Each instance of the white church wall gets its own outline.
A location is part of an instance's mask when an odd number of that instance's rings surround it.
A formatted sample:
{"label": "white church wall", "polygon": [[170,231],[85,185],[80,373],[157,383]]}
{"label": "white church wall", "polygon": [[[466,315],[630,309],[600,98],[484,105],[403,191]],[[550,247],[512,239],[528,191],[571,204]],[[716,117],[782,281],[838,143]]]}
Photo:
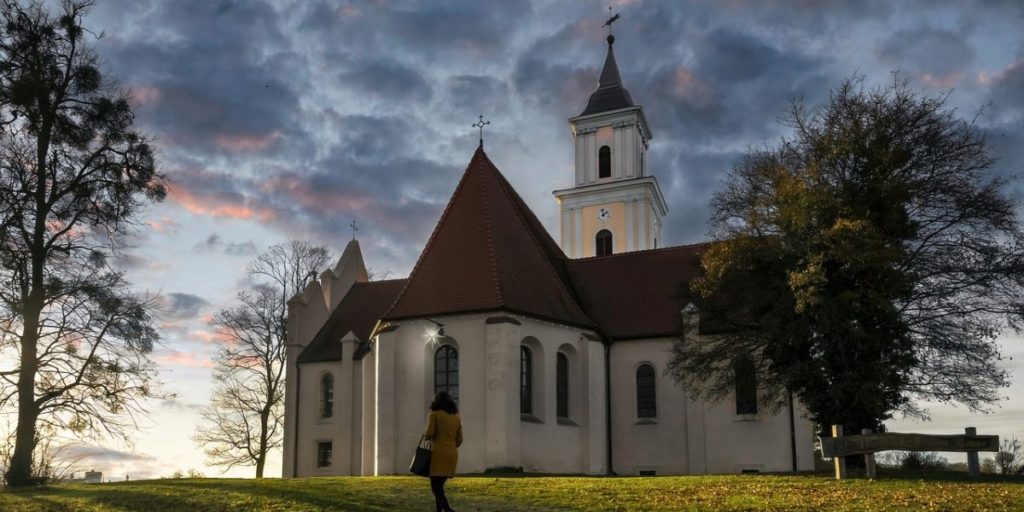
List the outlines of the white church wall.
{"label": "white church wall", "polygon": [[[438,345],[428,344],[427,329],[437,329],[432,323],[420,319],[396,323],[399,329],[379,335],[375,348],[376,366],[376,466],[373,474],[406,474],[409,460],[425,428],[426,417],[433,394],[433,357]],[[459,472],[482,472],[486,467],[483,441],[485,433],[485,346],[484,315],[455,317],[438,317],[434,319],[443,323],[446,337],[440,340],[440,344],[451,344],[458,350],[459,366],[459,407],[466,442],[460,451]]]}
{"label": "white church wall", "polygon": [[[297,367],[297,358],[325,323],[330,313],[347,293],[355,282],[367,282],[367,275],[358,242],[353,239],[346,247],[333,269],[325,271],[304,290],[288,301],[285,383],[285,408],[283,446],[283,476],[311,472],[315,466],[315,442],[312,443],[313,458],[306,453],[310,444],[305,427],[307,422],[304,417],[299,416],[299,424],[295,426],[296,410],[308,401],[308,387],[301,391],[297,378],[300,371]],[[353,411],[354,402],[346,405],[347,411]],[[295,460],[305,461],[306,467],[301,461],[296,468]],[[346,375],[353,375],[354,370],[350,368]],[[347,358],[352,355],[349,349]]]}
{"label": "white church wall", "polygon": [[[734,398],[728,398],[716,403],[689,400],[686,392],[665,372],[671,356],[672,339],[655,339],[617,342],[612,345],[611,356],[613,463],[614,471],[621,475],[634,475],[644,471],[654,471],[658,474],[738,473],[744,470],[773,471],[790,471],[792,466],[788,412],[785,408],[772,414],[763,410],[753,417],[736,415]],[[657,417],[652,420],[637,418],[636,370],[644,362],[655,368],[656,384]],[[798,470],[813,470],[812,426],[802,408],[797,407],[795,422],[797,436]]]}
{"label": "white church wall", "polygon": [[[736,415],[734,398],[730,397],[720,402],[705,405],[705,443],[707,451],[707,472],[712,473],[737,473],[746,470],[754,470],[764,472],[786,472],[792,470],[792,462],[788,410],[784,407],[775,412],[768,412],[762,408],[757,415]],[[798,470],[813,470],[813,427],[802,407],[796,407],[794,420],[796,433],[797,463]]]}
{"label": "white church wall", "polygon": [[[665,373],[671,354],[672,341],[667,338],[616,342],[612,344],[610,354],[613,462],[614,473],[621,475],[636,475],[643,471],[654,471],[658,474],[681,474],[692,473],[688,437],[701,435],[688,427],[687,414],[692,407],[683,389],[675,384],[671,376]],[[642,363],[652,364],[655,372],[656,419],[637,418],[636,371]]]}
{"label": "white church wall", "polygon": [[[429,404],[433,396],[434,354],[440,345],[450,344],[457,349],[459,361],[459,405],[464,434],[458,465],[458,473],[480,473],[488,469],[524,467],[527,471],[566,473],[605,473],[603,346],[580,336],[579,330],[517,316],[518,324],[499,321],[488,324],[487,318],[506,315],[497,313],[433,318],[444,324],[445,336],[436,345],[428,343],[427,333],[437,327],[423,319],[398,322],[398,329],[379,335],[372,357],[365,358],[363,365],[372,365],[377,378],[369,378],[370,370],[366,370],[364,382],[373,382],[376,390],[365,398],[364,414],[373,411],[376,418],[361,421],[367,431],[373,421],[373,435],[362,437],[363,474],[406,474],[410,457],[423,432]],[[542,350],[534,372],[543,389],[533,387],[539,396],[534,402],[545,409],[537,412],[543,423],[523,421],[519,408],[519,349],[524,338],[530,337]],[[556,355],[560,350],[570,356],[570,421],[556,419]],[[374,454],[376,461],[369,471],[365,455]]]}
{"label": "white church wall", "polygon": [[[300,372],[300,386],[302,395],[307,398],[301,402],[298,413],[298,430],[299,442],[297,446],[298,455],[297,460],[298,476],[323,476],[336,474],[339,457],[339,446],[337,433],[341,412],[337,406],[337,386],[341,371],[341,362],[303,363]],[[321,381],[326,374],[331,374],[335,380],[335,406],[332,416],[328,418],[321,417],[320,404]],[[316,458],[317,442],[331,442],[334,447],[331,467],[318,467]]]}
{"label": "white church wall", "polygon": [[375,470],[376,438],[376,359],[375,354],[372,350],[360,359],[360,365],[362,381],[362,399],[361,430],[360,434],[361,440],[360,474],[364,476],[372,476]]}
{"label": "white church wall", "polygon": [[[602,343],[586,339],[577,329],[520,317],[516,317],[523,325],[518,328],[519,342],[515,344],[516,358],[511,369],[516,377],[510,387],[510,395],[514,398],[517,414],[519,405],[518,383],[519,361],[519,349],[525,338],[527,347],[534,348],[534,364],[533,393],[534,411],[533,418],[523,419],[522,415],[515,414],[520,430],[521,466],[528,472],[604,474],[606,459],[604,385],[604,356]],[[557,418],[556,385],[556,359],[559,350],[569,355],[569,421]]]}

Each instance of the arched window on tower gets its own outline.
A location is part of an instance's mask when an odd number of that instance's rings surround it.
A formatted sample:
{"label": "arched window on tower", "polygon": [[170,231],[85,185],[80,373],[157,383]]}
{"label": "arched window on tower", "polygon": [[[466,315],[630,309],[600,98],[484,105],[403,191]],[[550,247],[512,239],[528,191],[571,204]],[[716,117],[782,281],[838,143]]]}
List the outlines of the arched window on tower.
{"label": "arched window on tower", "polygon": [[450,345],[443,345],[435,352],[434,385],[434,392],[446,391],[451,396],[453,400],[458,401],[459,395],[458,393],[459,389],[458,354],[455,348]]}
{"label": "arched window on tower", "polygon": [[598,176],[600,178],[611,178],[611,155],[610,146],[604,145],[599,149],[598,162],[599,171]]}
{"label": "arched window on tower", "polygon": [[611,232],[606,229],[602,229],[595,235],[595,242],[596,256],[607,256],[612,254],[613,250],[613,241]]}
{"label": "arched window on tower", "polygon": [[556,414],[558,418],[569,418],[569,362],[568,357],[565,353],[559,352],[556,358]]}
{"label": "arched window on tower", "polygon": [[637,418],[654,418],[657,416],[656,403],[656,394],[655,373],[653,367],[649,364],[641,364],[636,371],[637,414]]}
{"label": "arched window on tower", "polygon": [[520,410],[521,414],[532,414],[532,355],[530,349],[525,346],[521,346],[521,360],[520,383]]}
{"label": "arched window on tower", "polygon": [[320,387],[320,418],[331,418],[333,415],[334,393],[334,380],[332,374],[326,374],[321,378]]}
{"label": "arched window on tower", "polygon": [[734,362],[736,414],[741,415],[746,415],[757,414],[758,410],[756,374],[756,370],[752,360],[748,357],[741,357]]}

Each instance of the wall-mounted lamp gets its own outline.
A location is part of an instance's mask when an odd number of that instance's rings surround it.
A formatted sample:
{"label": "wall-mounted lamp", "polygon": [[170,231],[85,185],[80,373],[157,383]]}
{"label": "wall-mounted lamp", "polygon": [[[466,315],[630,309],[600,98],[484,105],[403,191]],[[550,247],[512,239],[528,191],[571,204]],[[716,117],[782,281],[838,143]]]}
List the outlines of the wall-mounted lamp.
{"label": "wall-mounted lamp", "polygon": [[438,331],[436,333],[436,337],[440,338],[445,336],[444,331],[444,324],[441,323],[435,320],[428,318],[426,319],[439,327]]}

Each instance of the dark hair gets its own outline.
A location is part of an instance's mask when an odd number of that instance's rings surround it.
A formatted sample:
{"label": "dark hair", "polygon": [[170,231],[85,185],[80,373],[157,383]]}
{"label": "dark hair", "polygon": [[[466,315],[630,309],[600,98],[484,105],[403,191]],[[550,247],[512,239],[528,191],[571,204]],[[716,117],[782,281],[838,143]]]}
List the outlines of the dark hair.
{"label": "dark hair", "polygon": [[439,391],[436,395],[430,406],[430,410],[434,411],[443,410],[450,414],[458,414],[458,409],[452,397],[446,391]]}

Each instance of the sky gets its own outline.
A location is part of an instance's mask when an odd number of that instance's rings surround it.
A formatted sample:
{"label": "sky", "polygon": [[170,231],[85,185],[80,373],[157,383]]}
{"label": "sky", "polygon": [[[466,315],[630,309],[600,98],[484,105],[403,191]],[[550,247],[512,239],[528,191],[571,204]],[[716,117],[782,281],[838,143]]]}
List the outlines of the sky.
{"label": "sky", "polygon": [[[566,120],[582,111],[604,61],[608,1],[423,1],[99,0],[84,24],[99,38],[91,41],[107,73],[131,91],[139,128],[155,140],[161,168],[171,184],[167,200],[146,210],[143,225],[118,261],[139,289],[165,295],[164,343],[154,352],[164,389],[179,396],[150,403],[151,414],[131,445],[112,442],[80,449],[110,479],[159,477],[190,468],[219,477],[190,439],[212,389],[211,360],[218,343],[209,319],[247,284],[244,266],[257,253],[290,237],[324,244],[338,252],[351,237],[349,223],[355,219],[367,266],[393,277],[406,277],[477,145],[477,131],[470,126],[481,113],[491,121],[484,134],[487,153],[557,239],[557,206],[550,192],[572,184],[572,142]],[[927,94],[948,94],[948,104],[987,133],[998,173],[1018,172],[1024,163],[1024,3],[1015,1],[908,1],[622,0],[611,2],[622,18],[614,25],[618,66],[634,101],[644,106],[653,134],[647,165],[659,180],[670,210],[664,224],[667,245],[695,243],[707,238],[708,201],[734,162],[749,149],[776,143],[788,130],[780,121],[793,98],[819,105],[841,79],[862,75],[867,85],[885,85],[897,73]],[[990,415],[942,405],[931,405],[932,422],[893,420],[891,430],[955,433],[972,424],[981,433],[1024,436],[1024,342],[1011,332],[999,340],[1015,382]],[[280,454],[272,455],[267,475],[280,475]],[[253,476],[251,467],[226,472],[227,476]]]}

